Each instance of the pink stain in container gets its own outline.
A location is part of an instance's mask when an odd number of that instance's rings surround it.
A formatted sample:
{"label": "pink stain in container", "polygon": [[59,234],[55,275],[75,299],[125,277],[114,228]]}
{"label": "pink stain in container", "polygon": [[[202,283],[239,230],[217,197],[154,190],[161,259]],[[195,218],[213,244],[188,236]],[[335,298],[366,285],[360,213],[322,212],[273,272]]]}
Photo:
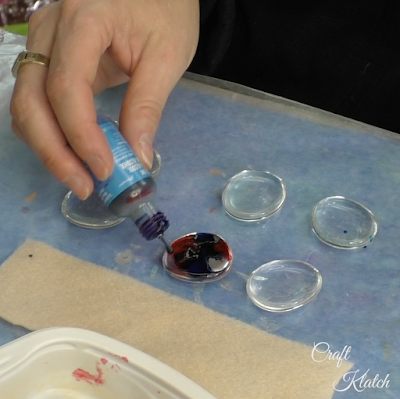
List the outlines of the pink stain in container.
{"label": "pink stain in container", "polygon": [[111,353],[110,353],[111,355],[120,359],[123,360],[123,361],[128,363],[129,361],[127,357],[126,356],[122,356]]}
{"label": "pink stain in container", "polygon": [[121,369],[119,365],[117,364],[113,364],[111,367],[111,369],[115,371],[115,372],[119,372],[120,368]]}
{"label": "pink stain in container", "polygon": [[96,369],[98,373],[98,375],[96,375],[92,374],[87,371],[80,368],[76,369],[72,374],[78,382],[79,381],[84,381],[92,385],[103,385],[105,381],[103,378],[103,372],[98,363],[96,363]]}
{"label": "pink stain in container", "polygon": [[[84,381],[92,385],[103,385],[105,381],[103,378],[103,371],[100,366],[100,362],[102,365],[106,365],[109,361],[108,359],[103,357],[98,361],[96,363],[96,368],[98,375],[91,374],[87,371],[80,368],[76,369],[72,374],[77,381]],[[120,356],[112,353],[109,354],[124,361],[128,363],[128,358],[124,356]],[[121,368],[116,364],[111,365],[111,369],[118,372]]]}

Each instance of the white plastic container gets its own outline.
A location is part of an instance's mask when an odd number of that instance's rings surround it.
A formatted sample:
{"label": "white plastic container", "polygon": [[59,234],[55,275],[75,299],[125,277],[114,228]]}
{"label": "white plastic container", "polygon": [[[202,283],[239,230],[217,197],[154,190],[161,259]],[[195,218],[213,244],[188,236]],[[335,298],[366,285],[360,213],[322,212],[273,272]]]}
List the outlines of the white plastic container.
{"label": "white plastic container", "polygon": [[0,348],[0,399],[11,399],[157,399],[217,399],[192,381],[167,365],[132,347],[103,335],[86,330],[73,328],[50,328],[31,333]]}

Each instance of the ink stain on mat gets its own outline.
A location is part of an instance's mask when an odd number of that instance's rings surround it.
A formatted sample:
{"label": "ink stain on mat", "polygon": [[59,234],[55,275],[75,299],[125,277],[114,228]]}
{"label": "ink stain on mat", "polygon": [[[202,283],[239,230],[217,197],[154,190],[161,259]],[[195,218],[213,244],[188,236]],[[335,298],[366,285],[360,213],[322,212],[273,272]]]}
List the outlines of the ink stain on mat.
{"label": "ink stain on mat", "polygon": [[215,176],[219,176],[226,177],[226,173],[217,169],[211,169],[210,171],[211,175]]}
{"label": "ink stain on mat", "polygon": [[24,214],[26,214],[30,212],[30,208],[26,206],[24,206],[23,208],[22,206],[21,212]]}
{"label": "ink stain on mat", "polygon": [[384,358],[386,361],[390,361],[392,357],[392,347],[390,343],[386,341],[383,341],[382,344],[382,346],[384,350]]}
{"label": "ink stain on mat", "polygon": [[155,255],[158,256],[164,253],[165,249],[164,246],[160,246],[155,252]]}
{"label": "ink stain on mat", "polygon": [[134,258],[134,254],[133,254],[132,250],[128,249],[127,250],[120,252],[119,252],[115,258],[115,262],[118,264],[122,265],[124,264],[128,264],[132,262]]}
{"label": "ink stain on mat", "polygon": [[151,270],[150,274],[150,278],[153,279],[155,278],[158,272],[159,268],[159,266],[158,265],[154,265],[152,269]]}
{"label": "ink stain on mat", "polygon": [[120,265],[124,265],[129,264],[133,262],[137,263],[141,261],[143,257],[137,256],[136,256],[132,250],[128,249],[126,250],[118,253],[115,258],[115,262]]}
{"label": "ink stain on mat", "polygon": [[31,194],[26,197],[25,196],[25,200],[24,198],[25,202],[29,202],[27,203],[34,201],[37,197],[37,192],[32,192]]}
{"label": "ink stain on mat", "polygon": [[243,292],[243,285],[241,284],[233,283],[233,280],[222,280],[221,284],[220,282],[220,287],[228,291],[234,293],[232,292],[237,293],[241,295]]}
{"label": "ink stain on mat", "polygon": [[270,333],[273,333],[281,329],[281,325],[277,323],[271,321],[264,317],[261,317],[257,320],[256,325],[260,328]]}
{"label": "ink stain on mat", "polygon": [[233,289],[232,285],[230,281],[224,281],[226,280],[222,281],[220,285],[221,285],[221,287],[229,291],[233,291]]}
{"label": "ink stain on mat", "polygon": [[194,301],[197,303],[202,305],[203,303],[202,298],[201,296],[205,288],[205,284],[198,284],[200,285],[196,285],[194,289]]}

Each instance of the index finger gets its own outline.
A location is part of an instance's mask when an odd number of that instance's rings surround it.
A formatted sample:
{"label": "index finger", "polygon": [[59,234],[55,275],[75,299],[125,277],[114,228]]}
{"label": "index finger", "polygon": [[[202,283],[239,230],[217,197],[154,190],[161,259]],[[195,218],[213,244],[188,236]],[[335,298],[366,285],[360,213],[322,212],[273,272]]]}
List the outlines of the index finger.
{"label": "index finger", "polygon": [[109,45],[104,30],[98,20],[94,23],[90,23],[85,15],[76,17],[62,10],[56,34],[46,87],[49,100],[60,125],[70,145],[76,153],[90,168],[97,177],[103,180],[109,177],[113,169],[113,158],[106,139],[103,133],[96,123],[97,119],[93,96],[92,86],[95,79],[100,58]]}

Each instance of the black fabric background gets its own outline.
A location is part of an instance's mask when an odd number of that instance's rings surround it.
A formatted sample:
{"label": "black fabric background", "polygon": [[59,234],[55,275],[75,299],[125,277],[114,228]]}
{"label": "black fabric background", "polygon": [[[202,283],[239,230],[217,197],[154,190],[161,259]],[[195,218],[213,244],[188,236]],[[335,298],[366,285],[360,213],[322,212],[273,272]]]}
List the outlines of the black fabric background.
{"label": "black fabric background", "polygon": [[399,133],[400,129],[400,8],[398,0],[303,0],[201,0],[201,27],[199,47],[189,70],[198,73],[242,84],[333,112]]}

